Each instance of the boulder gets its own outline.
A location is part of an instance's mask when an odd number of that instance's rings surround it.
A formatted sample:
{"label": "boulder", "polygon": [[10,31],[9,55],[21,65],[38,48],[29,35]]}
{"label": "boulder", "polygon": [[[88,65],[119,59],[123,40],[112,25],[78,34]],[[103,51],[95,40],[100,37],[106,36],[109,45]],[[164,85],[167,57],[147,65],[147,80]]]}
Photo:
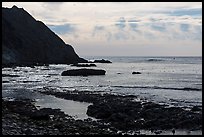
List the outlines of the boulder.
{"label": "boulder", "polygon": [[71,70],[63,71],[61,75],[62,76],[82,76],[97,75],[105,75],[106,71],[104,70],[89,69],[73,69]]}

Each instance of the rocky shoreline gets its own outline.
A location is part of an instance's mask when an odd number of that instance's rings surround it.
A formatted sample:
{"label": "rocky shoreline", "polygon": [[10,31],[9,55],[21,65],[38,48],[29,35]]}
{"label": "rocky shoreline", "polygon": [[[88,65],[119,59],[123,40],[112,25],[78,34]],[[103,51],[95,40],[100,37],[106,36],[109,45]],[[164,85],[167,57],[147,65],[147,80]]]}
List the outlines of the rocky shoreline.
{"label": "rocky shoreline", "polygon": [[63,112],[58,109],[45,108],[43,109],[37,110],[37,109],[34,105],[31,100],[22,100],[6,101],[2,99],[2,134],[5,135],[108,135],[117,134],[117,131],[113,127],[111,128],[103,123],[95,121],[93,121],[90,119],[80,120],[76,120],[70,116],[67,115]]}
{"label": "rocky shoreline", "polygon": [[2,99],[2,135],[22,134],[31,135],[31,134],[48,135],[117,135],[130,133],[134,133],[134,135],[141,135],[140,130],[148,130],[156,134],[160,134],[163,130],[172,130],[173,128],[177,131],[178,130],[186,130],[190,131],[201,130],[202,132],[202,109],[196,109],[186,110],[182,108],[174,107],[170,107],[166,105],[162,105],[151,102],[143,100],[139,100],[138,96],[128,95],[124,96],[105,93],[104,92],[74,91],[59,92],[53,88],[49,88],[45,87],[45,88],[38,90],[38,92],[48,95],[53,95],[60,98],[77,101],[84,102],[93,103],[88,108],[87,115],[99,119],[95,121],[89,118],[84,120],[77,120],[66,114],[59,109],[43,108],[38,110],[35,106],[32,100],[21,100],[7,101]]}
{"label": "rocky shoreline", "polygon": [[202,130],[202,109],[197,109],[197,111],[192,111],[195,109],[188,110],[178,107],[170,107],[166,105],[162,105],[147,101],[143,100],[138,100],[138,96],[130,95],[125,96],[121,95],[115,95],[106,93],[100,94],[93,92],[86,91],[82,92],[75,91],[57,92],[53,89],[45,89],[40,92],[49,95],[53,95],[60,98],[69,99],[84,102],[92,103],[94,104],[89,106],[87,111],[87,115],[100,119],[105,122],[109,122],[113,126],[120,130],[128,131],[129,130],[138,130],[142,129],[153,130],[163,130],[175,128],[177,129],[196,130]]}

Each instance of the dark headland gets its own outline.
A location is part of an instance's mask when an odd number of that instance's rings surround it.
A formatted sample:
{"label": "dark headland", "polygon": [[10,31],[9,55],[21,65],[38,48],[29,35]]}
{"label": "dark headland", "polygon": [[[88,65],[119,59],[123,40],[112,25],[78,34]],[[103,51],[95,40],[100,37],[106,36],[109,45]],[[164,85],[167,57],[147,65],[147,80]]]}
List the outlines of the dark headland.
{"label": "dark headland", "polygon": [[11,8],[2,8],[2,65],[17,64],[23,65],[23,64],[27,65],[34,64],[62,64],[81,63],[88,62],[84,59],[79,57],[76,53],[71,45],[67,44],[58,36],[53,32],[42,22],[35,19],[26,11],[22,8],[14,6]]}

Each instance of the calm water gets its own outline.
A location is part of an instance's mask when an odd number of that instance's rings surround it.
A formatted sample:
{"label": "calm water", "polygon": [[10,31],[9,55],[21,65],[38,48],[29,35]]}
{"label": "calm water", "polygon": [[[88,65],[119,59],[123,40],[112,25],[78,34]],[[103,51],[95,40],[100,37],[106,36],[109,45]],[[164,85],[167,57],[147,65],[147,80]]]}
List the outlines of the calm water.
{"label": "calm water", "polygon": [[[98,66],[93,68],[106,70],[106,76],[90,76],[86,77],[76,76],[59,76],[65,70],[79,68],[68,65],[50,65],[49,67],[43,66],[39,66],[34,68],[26,67],[18,67],[14,69],[10,68],[2,68],[2,74],[11,74],[20,75],[20,77],[3,77],[2,92],[3,97],[7,97],[22,98],[27,97],[37,99],[41,97],[35,90],[44,87],[56,88],[57,90],[62,92],[66,90],[77,90],[81,91],[88,90],[86,91],[105,92],[119,94],[129,94],[138,95],[142,98],[161,103],[177,106],[187,106],[202,105],[202,57],[83,57],[88,60],[101,59],[108,59],[114,63],[108,64],[95,64]],[[138,75],[132,75],[133,70],[143,73]]]}

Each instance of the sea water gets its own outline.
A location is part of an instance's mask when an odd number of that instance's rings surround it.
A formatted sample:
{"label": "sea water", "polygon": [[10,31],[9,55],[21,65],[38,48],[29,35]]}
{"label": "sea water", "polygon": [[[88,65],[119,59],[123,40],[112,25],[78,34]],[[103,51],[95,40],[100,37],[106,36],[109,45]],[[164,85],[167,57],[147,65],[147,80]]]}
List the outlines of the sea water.
{"label": "sea water", "polygon": [[[107,64],[103,63],[96,63],[97,67],[90,67],[93,69],[104,69],[107,73],[103,76],[61,76],[61,73],[66,70],[73,69],[79,69],[79,68],[64,64],[44,66],[35,66],[35,68],[26,67],[6,68],[2,68],[2,74],[19,75],[19,77],[2,77],[2,96],[5,98],[29,98],[36,99],[41,97],[36,91],[44,87],[54,88],[60,92],[65,92],[66,90],[70,90],[102,92],[129,95],[136,95],[144,99],[163,104],[167,104],[173,106],[190,107],[198,105],[198,106],[202,106],[202,57],[103,57],[90,57],[83,57],[88,60],[102,59],[106,59],[112,62]],[[141,72],[141,74],[132,74],[133,71]]]}

